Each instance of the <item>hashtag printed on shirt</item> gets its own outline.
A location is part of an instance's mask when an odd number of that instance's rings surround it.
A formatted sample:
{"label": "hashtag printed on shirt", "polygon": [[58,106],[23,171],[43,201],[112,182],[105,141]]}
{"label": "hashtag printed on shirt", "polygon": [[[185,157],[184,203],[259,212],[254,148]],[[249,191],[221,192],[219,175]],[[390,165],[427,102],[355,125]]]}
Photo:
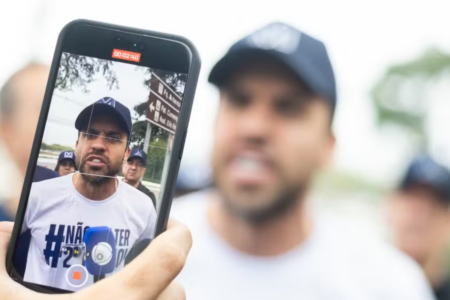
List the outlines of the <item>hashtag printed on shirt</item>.
{"label": "hashtag printed on shirt", "polygon": [[92,284],[94,279],[91,269],[86,265],[89,275],[83,287],[75,287],[67,282],[68,270],[73,270],[73,266],[85,264],[83,257],[85,235],[89,228],[107,229],[109,239],[104,249],[114,253],[107,257],[108,261],[97,268],[100,273],[104,270],[111,270],[104,274],[100,274],[107,277],[123,268],[125,259],[132,248],[139,241],[152,238],[156,220],[156,213],[152,204],[144,194],[130,186],[119,181],[117,190],[110,198],[100,201],[94,201],[87,199],[77,192],[72,183],[72,174],[61,177],[33,184],[28,203],[23,225],[22,232],[30,231],[31,235],[24,277],[24,281],[75,291]]}

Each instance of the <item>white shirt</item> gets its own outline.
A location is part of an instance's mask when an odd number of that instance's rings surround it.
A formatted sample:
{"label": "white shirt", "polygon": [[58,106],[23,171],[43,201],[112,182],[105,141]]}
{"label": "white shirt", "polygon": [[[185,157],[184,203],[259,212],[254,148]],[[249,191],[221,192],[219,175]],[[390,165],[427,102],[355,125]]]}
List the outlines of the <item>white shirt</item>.
{"label": "white shirt", "polygon": [[186,290],[187,299],[198,300],[252,300],[292,300],[296,299],[315,300],[425,300],[434,299],[432,291],[420,269],[412,260],[389,245],[366,238],[347,234],[345,227],[336,220],[315,220],[315,229],[308,239],[301,245],[282,255],[271,257],[259,257],[244,253],[230,246],[213,231],[206,217],[207,205],[206,195],[202,193],[195,193],[175,200],[172,206],[172,217],[186,224],[192,232],[193,245],[185,266],[178,278]]}
{"label": "white shirt", "polygon": [[73,287],[66,281],[66,274],[71,265],[82,264],[82,254],[77,257],[72,254],[76,246],[79,250],[83,245],[83,238],[86,227],[108,226],[115,236],[116,248],[116,263],[114,272],[123,268],[126,255],[136,242],[144,239],[153,237],[156,218],[156,213],[152,203],[145,194],[123,182],[119,180],[116,192],[107,199],[100,201],[93,201],[82,196],[75,188],[72,182],[73,174],[32,184],[22,231],[31,230],[31,239],[24,279],[25,281],[67,290],[76,291],[93,283],[93,275],[88,275],[86,284],[79,287]]}

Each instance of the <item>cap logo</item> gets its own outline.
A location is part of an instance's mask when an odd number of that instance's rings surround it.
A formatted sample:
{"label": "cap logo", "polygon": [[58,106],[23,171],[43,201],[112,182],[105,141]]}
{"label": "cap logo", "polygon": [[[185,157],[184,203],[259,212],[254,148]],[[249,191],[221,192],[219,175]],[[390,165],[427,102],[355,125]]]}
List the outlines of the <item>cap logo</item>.
{"label": "cap logo", "polygon": [[288,54],[293,53],[297,48],[299,44],[301,36],[300,32],[285,24],[276,23],[268,26],[256,32],[249,37],[249,43],[254,46],[262,49],[269,50],[276,50],[283,53]]}
{"label": "cap logo", "polygon": [[65,152],[64,154],[64,158],[68,158],[73,159],[73,153],[71,152]]}
{"label": "cap logo", "polygon": [[107,97],[105,97],[101,99],[96,102],[96,103],[109,105],[110,106],[115,107],[116,103],[116,102],[113,98]]}
{"label": "cap logo", "polygon": [[138,152],[134,155],[142,157],[142,155],[141,151],[136,151]]}

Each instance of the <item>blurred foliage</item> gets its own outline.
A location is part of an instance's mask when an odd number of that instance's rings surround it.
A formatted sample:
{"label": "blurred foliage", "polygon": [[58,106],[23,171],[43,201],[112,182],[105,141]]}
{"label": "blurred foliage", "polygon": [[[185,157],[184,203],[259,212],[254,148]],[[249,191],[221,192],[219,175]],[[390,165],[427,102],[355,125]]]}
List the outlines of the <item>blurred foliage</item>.
{"label": "blurred foliage", "polygon": [[57,144],[52,144],[50,145],[43,142],[42,142],[41,146],[41,150],[54,151],[62,152],[63,151],[74,151],[74,149],[73,148],[69,146],[65,146]]}
{"label": "blurred foliage", "polygon": [[85,93],[89,92],[88,84],[92,82],[96,73],[101,73],[104,77],[107,83],[107,86],[110,90],[114,88],[119,88],[117,77],[115,73],[112,69],[113,62],[112,61],[84,56],[67,53],[63,53],[61,59],[56,81],[55,88],[63,92],[72,90],[73,86],[79,87]]}
{"label": "blurred foliage", "polygon": [[427,146],[428,142],[424,126],[426,119],[429,105],[434,100],[429,98],[427,93],[436,82],[443,77],[449,75],[450,67],[450,55],[435,48],[431,48],[415,59],[407,62],[394,65],[388,68],[384,75],[376,84],[372,90],[372,100],[376,108],[378,124],[381,126],[392,126],[402,129],[419,140],[419,146]]}
{"label": "blurred foliage", "polygon": [[349,194],[362,192],[367,193],[379,195],[383,195],[388,189],[388,187],[377,184],[360,176],[338,169],[332,169],[325,172],[319,174],[315,179],[314,184],[314,188],[317,192],[322,193],[326,193],[330,192],[333,194],[337,193],[342,194]]}

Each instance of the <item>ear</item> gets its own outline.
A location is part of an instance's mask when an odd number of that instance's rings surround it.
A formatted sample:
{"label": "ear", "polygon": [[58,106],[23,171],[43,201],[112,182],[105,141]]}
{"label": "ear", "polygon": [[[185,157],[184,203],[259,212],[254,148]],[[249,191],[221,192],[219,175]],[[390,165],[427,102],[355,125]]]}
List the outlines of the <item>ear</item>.
{"label": "ear", "polygon": [[130,148],[127,148],[125,152],[125,157],[128,158],[130,154],[131,150]]}
{"label": "ear", "polygon": [[324,142],[325,143],[324,150],[320,167],[321,169],[325,169],[329,166],[333,159],[336,145],[336,139],[334,134],[330,131]]}

